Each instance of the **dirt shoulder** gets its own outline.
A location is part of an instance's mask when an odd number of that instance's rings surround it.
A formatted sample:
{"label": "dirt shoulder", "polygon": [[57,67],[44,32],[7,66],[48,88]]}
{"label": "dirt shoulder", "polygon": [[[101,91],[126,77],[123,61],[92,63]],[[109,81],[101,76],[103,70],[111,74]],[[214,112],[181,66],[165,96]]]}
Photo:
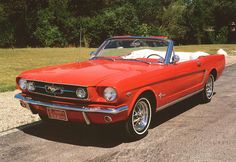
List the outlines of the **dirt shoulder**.
{"label": "dirt shoulder", "polygon": [[39,120],[39,119],[38,115],[34,115],[28,110],[20,107],[19,101],[15,99],[14,100],[14,95],[20,91],[16,90],[12,92],[8,92],[0,93],[0,132],[3,131],[19,126],[33,122]]}
{"label": "dirt shoulder", "polygon": [[[0,93],[0,132],[26,124],[36,121],[40,120],[38,116],[39,115],[33,115],[29,110],[22,108],[21,107],[18,100],[14,99],[14,95],[20,91],[15,90],[17,91]],[[236,63],[236,56],[227,56],[226,59],[226,63],[227,65],[231,65]]]}
{"label": "dirt shoulder", "polygon": [[227,56],[226,59],[226,65],[228,65],[228,66],[236,63],[236,56]]}

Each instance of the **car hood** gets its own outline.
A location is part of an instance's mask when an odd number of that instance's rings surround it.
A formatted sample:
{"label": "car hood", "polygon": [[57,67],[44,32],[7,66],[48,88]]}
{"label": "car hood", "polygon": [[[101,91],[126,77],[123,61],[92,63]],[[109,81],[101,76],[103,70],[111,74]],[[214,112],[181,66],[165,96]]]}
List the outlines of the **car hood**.
{"label": "car hood", "polygon": [[[84,86],[95,86],[101,82],[107,79],[116,78],[116,82],[117,81],[123,78],[128,78],[126,77],[137,75],[147,71],[150,69],[148,64],[142,63],[133,62],[125,61],[120,61],[100,60],[93,60],[89,61],[81,62],[54,66],[51,66],[37,69],[26,71],[18,76],[28,80],[32,80],[52,83],[65,84],[72,84]],[[119,78],[116,77],[119,76]]]}

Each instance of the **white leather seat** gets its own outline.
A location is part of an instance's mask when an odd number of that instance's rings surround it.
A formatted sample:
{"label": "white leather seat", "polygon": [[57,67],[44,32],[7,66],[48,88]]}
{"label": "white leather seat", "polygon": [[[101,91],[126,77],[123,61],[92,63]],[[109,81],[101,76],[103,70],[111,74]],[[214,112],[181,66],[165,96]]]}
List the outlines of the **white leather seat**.
{"label": "white leather seat", "polygon": [[203,52],[200,51],[192,53],[191,57],[191,61],[192,60],[199,58],[201,56],[206,56],[210,54]]}
{"label": "white leather seat", "polygon": [[[153,54],[157,54],[163,57],[164,58],[165,58],[166,52],[164,51],[157,51],[149,49],[143,49],[139,50],[131,52],[132,53],[128,55],[123,57],[125,59],[131,59],[142,58],[146,58],[150,55]],[[180,57],[180,61],[178,62],[183,62],[192,60],[196,59],[201,56],[206,56],[210,54],[203,52],[199,51],[197,52],[176,52],[174,53]],[[150,58],[159,58],[159,57],[154,55]]]}
{"label": "white leather seat", "polygon": [[196,59],[200,57],[201,56],[206,56],[210,54],[203,52],[199,51],[197,52],[176,52],[174,53],[180,57],[180,61],[178,62],[182,62]]}
{"label": "white leather seat", "polygon": [[[153,54],[157,54],[163,57],[164,59],[165,57],[166,52],[164,51],[157,51],[149,49],[141,49],[143,50],[139,50],[131,52],[131,54],[123,57],[125,59],[131,59],[142,58],[146,58],[150,55]],[[154,55],[150,58],[159,58],[159,57]]]}

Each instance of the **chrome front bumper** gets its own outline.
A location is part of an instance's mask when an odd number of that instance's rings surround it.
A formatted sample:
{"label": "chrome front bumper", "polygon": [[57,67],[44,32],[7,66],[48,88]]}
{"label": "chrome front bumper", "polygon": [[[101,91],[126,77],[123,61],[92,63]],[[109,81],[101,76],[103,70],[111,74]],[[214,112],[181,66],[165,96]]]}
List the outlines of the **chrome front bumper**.
{"label": "chrome front bumper", "polygon": [[75,107],[64,105],[55,104],[43,102],[32,100],[31,98],[25,97],[20,93],[15,95],[15,98],[28,104],[35,105],[43,106],[49,108],[54,108],[58,109],[74,111],[81,112],[86,112],[91,113],[89,112],[96,113],[114,114],[117,114],[122,112],[128,110],[128,106],[124,106],[115,108],[97,108],[79,107]]}

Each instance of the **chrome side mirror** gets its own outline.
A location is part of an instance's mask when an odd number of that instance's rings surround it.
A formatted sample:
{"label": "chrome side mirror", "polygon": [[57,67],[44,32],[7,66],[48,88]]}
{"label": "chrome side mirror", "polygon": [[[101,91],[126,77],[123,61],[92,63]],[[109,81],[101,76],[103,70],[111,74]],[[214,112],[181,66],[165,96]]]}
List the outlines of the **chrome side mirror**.
{"label": "chrome side mirror", "polygon": [[94,51],[93,51],[89,53],[90,57],[91,58],[95,57],[96,52]]}
{"label": "chrome side mirror", "polygon": [[89,53],[91,55],[89,56],[95,55],[95,53],[97,52],[93,51]]}
{"label": "chrome side mirror", "polygon": [[174,64],[178,62],[179,62],[180,58],[178,55],[173,55],[172,60],[173,65]]}

